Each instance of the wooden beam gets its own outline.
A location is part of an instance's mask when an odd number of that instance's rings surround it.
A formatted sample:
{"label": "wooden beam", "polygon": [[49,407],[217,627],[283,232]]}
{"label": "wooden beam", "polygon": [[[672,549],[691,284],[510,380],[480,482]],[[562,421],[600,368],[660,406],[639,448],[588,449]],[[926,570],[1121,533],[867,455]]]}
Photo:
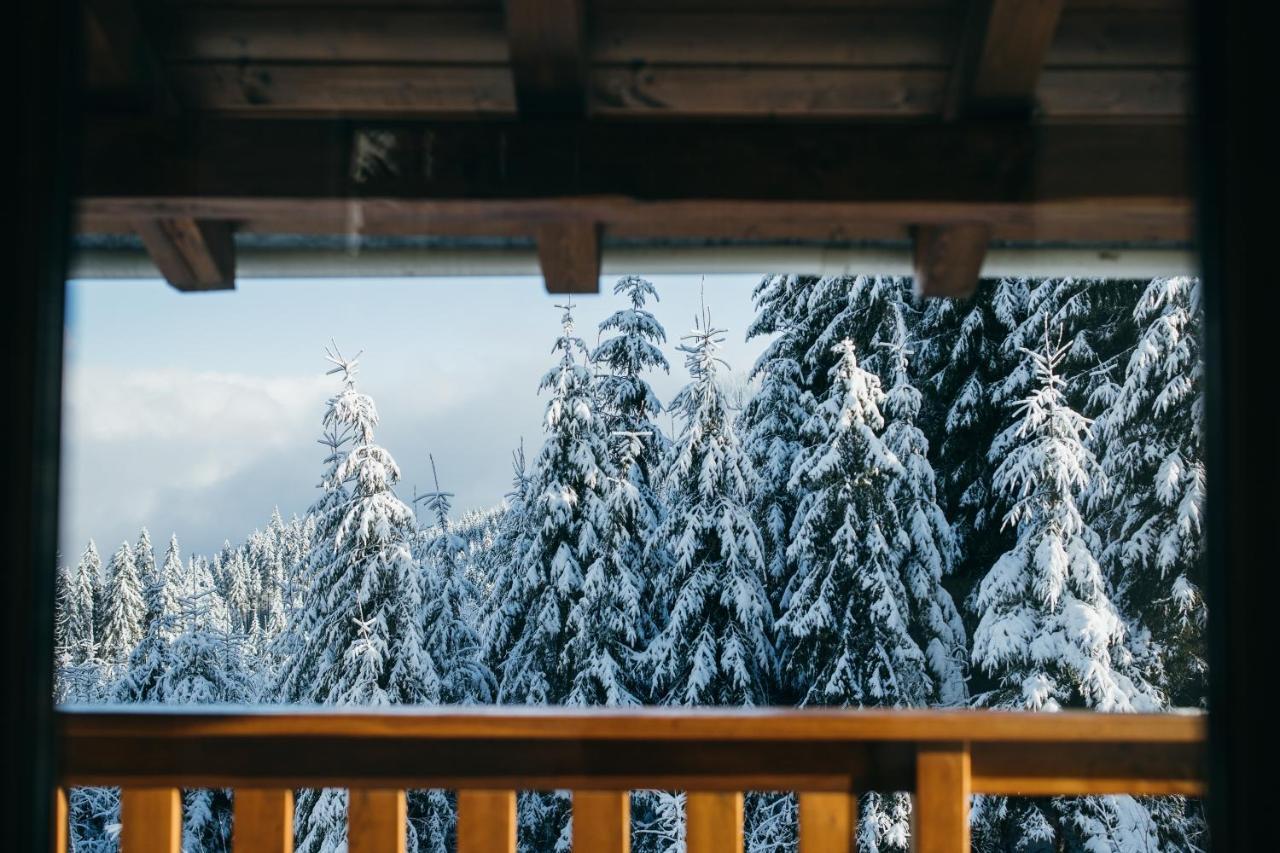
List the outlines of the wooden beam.
{"label": "wooden beam", "polygon": [[121,792],[120,825],[120,853],[181,853],[181,792],[177,787],[139,788],[125,788]]}
{"label": "wooden beam", "polygon": [[630,853],[630,792],[578,790],[573,792],[572,807],[572,850],[593,853]]}
{"label": "wooden beam", "polygon": [[547,292],[555,294],[598,294],[601,263],[600,225],[589,221],[541,224],[537,228],[537,241],[539,260]]}
{"label": "wooden beam", "polygon": [[176,111],[176,103],[168,86],[162,65],[143,26],[135,0],[81,0],[83,22],[87,51],[86,69],[88,93],[99,99],[104,99],[113,106],[168,113]]}
{"label": "wooden beam", "polygon": [[67,788],[60,786],[55,789],[54,794],[52,838],[52,845],[54,853],[68,853],[69,847],[69,801]]}
{"label": "wooden beam", "polygon": [[348,792],[348,837],[347,850],[351,853],[405,853],[407,833],[407,804],[405,791],[396,789],[380,789],[354,788]]}
{"label": "wooden beam", "polygon": [[188,217],[173,218],[139,219],[135,224],[135,229],[160,273],[172,286],[181,291],[201,291],[235,289],[235,255],[231,224],[224,221],[203,221]]}
{"label": "wooden beam", "polygon": [[512,73],[519,112],[525,118],[577,119],[583,117],[586,107],[587,53],[585,0],[506,0],[506,15]]}
{"label": "wooden beam", "polygon": [[233,846],[235,853],[290,853],[293,849],[294,796],[292,790],[287,788],[269,789],[239,788],[234,791]]}
{"label": "wooden beam", "polygon": [[457,853],[516,853],[516,791],[459,790],[457,797]]}
{"label": "wooden beam", "polygon": [[743,794],[739,792],[703,792],[689,791],[686,796],[686,840],[688,853],[744,853],[744,803]]}
{"label": "wooden beam", "polygon": [[921,744],[917,754],[917,775],[912,820],[912,852],[917,853],[968,853],[970,848],[969,809],[971,793],[970,760],[967,744],[962,743]]}
{"label": "wooden beam", "polygon": [[1034,106],[1037,84],[1066,0],[970,0],[965,26],[949,82],[943,112],[944,118],[954,119],[966,116],[1028,116]]}
{"label": "wooden beam", "polygon": [[852,792],[799,792],[798,797],[798,840],[800,853],[852,853],[855,849],[855,837],[857,817],[857,797]]}
{"label": "wooden beam", "polygon": [[991,238],[992,228],[986,222],[918,226],[913,231],[913,262],[916,294],[927,297],[965,297],[971,295],[977,286],[982,265]]}
{"label": "wooden beam", "polygon": [[1068,242],[1173,242],[1190,238],[1190,210],[1185,139],[1178,125],[1046,125],[959,123],[948,125],[806,125],[803,133],[777,124],[717,125],[694,123],[360,123],[319,121],[210,120],[186,123],[99,120],[89,125],[85,150],[82,213],[99,222],[182,217],[224,220],[265,232],[458,234],[535,237],[541,223],[599,222],[608,236],[907,240],[909,225],[988,222],[996,239]]}
{"label": "wooden beam", "polygon": [[325,787],[627,790],[649,788],[687,790],[899,791],[912,788],[917,743],[965,741],[971,746],[975,791],[1008,780],[1035,780],[1037,794],[1098,793],[1095,782],[1113,792],[1198,794],[1203,791],[1203,716],[1075,713],[1039,714],[941,711],[835,712],[776,711],[679,713],[654,709],[625,712],[594,708],[592,713],[487,710],[404,715],[279,713],[191,714],[57,713],[61,783],[68,786]]}

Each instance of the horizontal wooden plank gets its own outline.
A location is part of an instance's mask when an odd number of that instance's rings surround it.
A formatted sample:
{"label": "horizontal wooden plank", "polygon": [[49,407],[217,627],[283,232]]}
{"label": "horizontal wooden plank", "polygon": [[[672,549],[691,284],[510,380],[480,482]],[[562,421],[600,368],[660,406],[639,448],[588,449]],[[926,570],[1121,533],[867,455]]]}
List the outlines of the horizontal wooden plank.
{"label": "horizontal wooden plank", "polygon": [[[733,10],[774,12],[783,9],[789,12],[813,11],[826,12],[835,9],[961,9],[968,0],[591,0],[593,7],[602,10],[619,10],[653,12],[682,11],[700,12]],[[1069,7],[1094,10],[1129,11],[1136,10],[1185,12],[1186,0],[1068,0]],[[193,2],[193,0],[171,0],[171,2]],[[271,2],[271,0],[248,0],[252,2]]]}
{"label": "horizontal wooden plank", "polygon": [[1071,793],[1102,794],[1109,793],[1204,795],[1204,754],[1201,749],[1179,743],[1153,754],[1135,743],[1085,744],[1044,743],[1034,747],[1034,761],[1027,761],[1028,747],[1005,743],[982,742],[971,744],[974,791],[985,793],[1031,796],[1053,796]]}
{"label": "horizontal wooden plank", "polygon": [[58,713],[62,785],[229,787],[240,785],[283,787],[349,786],[517,789],[568,788],[603,790],[670,788],[693,790],[906,790],[912,788],[917,744],[960,738],[971,745],[975,792],[1050,794],[1117,792],[1194,794],[1202,791],[1204,718],[1197,715],[1008,714],[991,712],[842,712],[766,711],[683,713],[656,711],[583,713],[494,709],[478,713],[222,713],[194,714],[62,712]]}
{"label": "horizontal wooden plank", "polygon": [[1174,11],[1101,11],[1074,6],[1068,1],[1046,58],[1046,67],[1176,67],[1189,65],[1191,61],[1190,24],[1187,9],[1178,4]]}
{"label": "horizontal wooden plank", "polygon": [[387,9],[323,7],[305,12],[283,8],[237,8],[193,6],[176,9],[163,16],[163,38],[158,40],[167,59],[236,62],[277,61],[420,63],[504,64],[510,59],[501,9],[467,12],[429,10],[398,7]]}
{"label": "horizontal wooden plank", "polygon": [[409,200],[452,208],[455,219],[492,217],[505,205],[521,216],[538,215],[538,205],[583,207],[589,219],[608,220],[612,210],[625,217],[633,202],[884,203],[982,205],[1086,202],[1096,215],[1112,204],[1183,202],[1189,196],[1185,131],[1180,125],[1055,125],[1031,127],[1016,123],[930,125],[808,125],[802,131],[771,123],[733,126],[698,124],[408,122],[359,124],[350,122],[215,120],[193,122],[100,121],[88,127],[83,165],[83,196],[92,199],[219,199],[241,203],[252,199]]}
{"label": "horizontal wooden plank", "polygon": [[243,115],[332,115],[363,116],[429,114],[435,117],[486,117],[515,115],[515,97],[510,70],[503,66],[377,65],[310,63],[169,63],[168,74],[182,104],[196,110]]}
{"label": "horizontal wooden plank", "polygon": [[[597,14],[593,22],[592,59],[598,65],[620,64],[723,65],[934,67],[947,67],[954,61],[961,16],[950,8],[942,10],[846,10],[820,13],[726,11],[721,13],[641,13],[626,11]],[[1063,14],[1046,59],[1046,66],[1126,68],[1178,67],[1189,63],[1189,36],[1185,14],[1075,10]]]}
{"label": "horizontal wooden plank", "polygon": [[951,12],[874,11],[854,10],[819,14],[746,12],[649,14],[623,11],[595,15],[592,30],[592,61],[598,64],[673,64],[681,66],[723,64],[830,66],[945,66],[953,59],[957,16]]}
{"label": "horizontal wooden plank", "polygon": [[[943,105],[949,72],[939,69],[857,68],[700,67],[647,66],[594,68],[591,77],[590,107],[594,114],[619,117],[641,114],[680,117],[775,116],[791,118],[902,118],[940,115]],[[1042,114],[1054,118],[1086,119],[1092,117],[1176,117],[1186,114],[1190,80],[1186,72],[1163,69],[1048,69],[1043,72],[1036,95]]]}
{"label": "horizontal wooden plank", "polygon": [[593,113],[612,117],[639,114],[691,117],[770,116],[817,118],[859,117],[896,118],[925,116],[940,113],[947,73],[940,69],[878,68],[829,68],[621,66],[593,68],[591,75],[590,107]]}

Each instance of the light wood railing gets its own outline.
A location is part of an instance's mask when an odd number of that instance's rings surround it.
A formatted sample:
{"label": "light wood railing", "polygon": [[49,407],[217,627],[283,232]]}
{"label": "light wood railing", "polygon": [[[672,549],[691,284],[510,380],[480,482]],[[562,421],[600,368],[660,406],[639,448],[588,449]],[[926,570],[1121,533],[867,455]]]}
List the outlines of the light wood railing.
{"label": "light wood railing", "polygon": [[932,853],[968,850],[969,794],[1052,795],[1123,793],[1200,795],[1203,791],[1205,724],[1202,715],[1023,714],[974,711],[845,710],[595,710],[478,708],[465,710],[362,713],[263,710],[196,713],[62,711],[58,716],[61,755],[57,842],[65,849],[66,789],[73,786],[121,786],[121,853],[179,853],[180,788],[234,788],[234,853],[283,853],[292,849],[293,788],[349,787],[349,853],[389,853],[405,849],[405,788],[454,788],[458,797],[458,853],[514,853],[516,790],[572,789],[574,850],[578,853],[622,853],[629,849],[629,790],[643,789],[685,790],[688,853],[737,853],[743,845],[743,791],[797,791],[801,853],[851,853],[858,792],[907,790],[914,795],[914,850]]}

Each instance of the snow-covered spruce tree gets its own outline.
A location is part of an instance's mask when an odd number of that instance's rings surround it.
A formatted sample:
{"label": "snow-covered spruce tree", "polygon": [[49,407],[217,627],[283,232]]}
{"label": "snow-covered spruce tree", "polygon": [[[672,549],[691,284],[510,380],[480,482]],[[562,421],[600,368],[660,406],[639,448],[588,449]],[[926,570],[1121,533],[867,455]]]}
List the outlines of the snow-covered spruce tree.
{"label": "snow-covered spruce tree", "polygon": [[[564,307],[561,333],[553,348],[558,361],[542,378],[539,389],[550,392],[544,423],[546,439],[530,471],[519,500],[521,528],[514,532],[512,544],[518,546],[509,575],[494,590],[483,630],[487,656],[498,682],[497,702],[513,704],[560,704],[568,699],[579,673],[573,667],[582,664],[566,652],[572,633],[569,616],[582,593],[585,571],[601,558],[608,522],[607,479],[612,470],[603,420],[593,409],[593,380],[584,343],[575,333],[571,309]],[[568,847],[568,800],[565,796],[531,794],[520,797],[520,849],[538,852]]]}
{"label": "snow-covered spruce tree", "polygon": [[960,704],[966,700],[965,669],[967,640],[959,611],[941,579],[952,571],[956,557],[954,535],[939,501],[935,472],[928,460],[929,444],[920,426],[924,398],[914,383],[909,363],[914,345],[909,327],[916,319],[909,279],[858,275],[843,290],[846,302],[817,340],[819,345],[829,344],[844,359],[843,341],[852,342],[861,369],[878,376],[885,396],[880,408],[884,418],[883,445],[903,466],[888,479],[888,497],[894,507],[896,528],[886,531],[902,560],[898,572],[906,591],[906,625],[918,647],[925,652],[933,689],[928,694],[906,700],[912,704]]}
{"label": "snow-covered spruce tree", "polygon": [[103,620],[99,653],[102,659],[113,667],[122,666],[142,636],[145,607],[142,595],[142,587],[132,549],[128,542],[124,541],[109,562],[107,583],[104,591]]}
{"label": "snow-covered spruce tree", "polygon": [[[766,275],[752,293],[758,314],[746,332],[748,340],[761,335],[774,336],[752,369],[751,378],[759,382],[759,391],[748,401],[738,419],[745,452],[757,475],[753,513],[762,536],[766,565],[768,591],[776,613],[785,607],[788,597],[790,576],[786,553],[795,511],[795,496],[788,487],[792,464],[803,447],[799,430],[817,406],[807,386],[802,362],[809,345],[804,341],[803,326],[796,317],[796,291],[801,280],[797,276]],[[793,702],[786,685],[776,684],[776,702]]]}
{"label": "snow-covered spruce tree", "polygon": [[172,535],[163,564],[158,569],[153,567],[150,573],[151,581],[144,590],[145,612],[142,637],[129,656],[128,663],[113,689],[116,702],[161,702],[166,700],[161,686],[164,676],[173,666],[171,655],[171,643],[180,630],[179,601],[181,578],[181,561],[176,535]]}
{"label": "snow-covered spruce tree", "polygon": [[637,460],[645,451],[643,438],[635,433],[625,437],[626,447],[615,461],[619,471],[604,484],[604,501],[600,548],[585,569],[580,598],[573,604],[568,620],[569,639],[564,650],[573,680],[565,704],[623,706],[641,704],[646,692],[639,673],[638,659],[644,627],[642,597],[648,584],[639,571],[645,550],[645,534],[655,527],[651,506],[641,495],[647,485]]}
{"label": "snow-covered spruce tree", "polygon": [[[669,372],[669,364],[659,348],[666,340],[665,329],[645,307],[648,299],[658,300],[657,291],[650,282],[637,276],[627,276],[616,282],[613,293],[625,296],[631,304],[600,322],[600,335],[615,333],[601,341],[590,358],[596,369],[596,397],[609,441],[612,462],[618,479],[610,488],[611,520],[622,528],[613,531],[609,549],[613,566],[607,574],[634,591],[640,600],[655,604],[658,598],[650,586],[658,571],[655,560],[661,555],[645,548],[665,510],[655,487],[660,462],[668,441],[657,421],[663,407],[644,376],[651,371]],[[637,617],[644,621],[622,628],[622,633],[635,635],[627,644],[633,647],[652,636],[653,607],[641,607]],[[645,691],[632,684],[632,693],[643,699]],[[587,694],[579,692],[578,699],[586,700]]]}
{"label": "snow-covered spruce tree", "polygon": [[[1123,621],[1111,601],[1106,580],[1096,558],[1101,543],[1083,519],[1078,502],[1099,471],[1084,441],[1089,422],[1066,403],[1065,381],[1058,371],[1067,347],[1051,345],[1047,328],[1040,349],[1023,353],[1035,383],[1028,396],[1016,405],[1016,420],[995,443],[988,458],[995,467],[993,486],[1011,502],[1004,522],[1015,528],[1016,542],[986,574],[970,602],[981,618],[973,641],[973,662],[993,680],[993,688],[974,699],[979,706],[1039,711],[1081,706],[1101,711],[1153,710],[1160,698],[1137,674],[1125,645]],[[1134,837],[1112,834],[1123,813],[1131,816],[1145,807],[1130,797],[1018,801],[989,798],[979,800],[974,817],[975,848],[989,851],[1046,844],[1048,849],[1158,849],[1152,820],[1137,822],[1151,831]],[[1126,819],[1127,829],[1138,825]]]}
{"label": "snow-covered spruce tree", "polygon": [[1139,282],[1061,278],[1022,282],[1027,294],[1024,318],[1012,328],[1003,345],[1013,367],[1000,383],[996,393],[1003,403],[1021,399],[1035,386],[1035,379],[1019,352],[1040,347],[1045,328],[1053,328],[1062,341],[1063,354],[1059,371],[1063,379],[1066,399],[1076,410],[1089,417],[1100,414],[1113,398],[1123,367],[1123,359],[1136,335],[1133,310],[1142,289]]}
{"label": "snow-covered spruce tree", "polygon": [[[168,666],[159,679],[158,692],[163,702],[173,705],[240,704],[253,701],[258,692],[243,652],[243,638],[229,631],[230,619],[225,602],[213,587],[211,577],[201,577],[183,584],[177,598],[176,610],[170,621],[177,633],[169,647]],[[190,789],[183,792],[183,849],[193,851],[226,851],[231,843],[232,817],[231,791],[222,789]]]}
{"label": "snow-covered spruce tree", "polygon": [[664,481],[671,510],[655,533],[655,543],[666,550],[669,575],[659,582],[673,592],[671,612],[645,653],[652,673],[652,693],[664,705],[757,705],[769,702],[769,687],[777,664],[770,636],[771,609],[765,589],[765,569],[760,532],[750,512],[756,476],[737,438],[731,414],[717,380],[718,366],[725,364],[717,355],[724,331],[713,327],[706,309],[681,347],[691,379],[670,404],[681,425],[664,462]]}
{"label": "snow-covered spruce tree", "polygon": [[[344,490],[347,499],[331,504],[329,494],[321,498],[317,549],[309,567],[306,633],[298,633],[301,643],[286,682],[298,689],[300,700],[323,704],[371,706],[438,702],[440,677],[434,663],[426,656],[422,636],[422,590],[419,569],[410,549],[416,531],[412,510],[394,495],[399,470],[389,453],[373,441],[378,417],[373,400],[356,389],[357,361],[343,357],[334,347],[328,357],[343,380],[342,390],[329,400],[324,419],[326,434],[352,437],[336,468],[327,463],[324,481],[332,491]],[[333,789],[305,792],[297,804],[298,849],[310,853],[326,852],[345,842],[346,793]]]}
{"label": "snow-covered spruce tree", "polygon": [[493,676],[484,663],[480,639],[469,619],[479,595],[463,565],[466,543],[455,531],[450,515],[452,494],[440,490],[433,456],[431,464],[435,490],[419,498],[436,525],[422,537],[420,560],[424,567],[425,646],[429,657],[439,668],[440,701],[449,704],[485,704],[492,701],[496,686]]}
{"label": "snow-covered spruce tree", "polygon": [[505,495],[493,543],[480,557],[479,567],[483,580],[478,590],[477,621],[484,660],[494,673],[514,641],[514,633],[524,611],[508,596],[517,576],[519,555],[523,554],[527,545],[527,514],[530,501],[530,482],[524,449],[523,441],[512,453],[512,489]]}
{"label": "snow-covered spruce tree", "polygon": [[72,573],[67,603],[66,639],[71,665],[81,664],[97,657],[97,644],[95,634],[95,590],[101,571],[101,560],[94,543],[91,539]]}
{"label": "snow-covered spruce tree", "polygon": [[601,555],[603,524],[607,522],[606,479],[611,469],[602,420],[593,412],[591,377],[582,340],[575,335],[571,311],[563,311],[562,331],[554,347],[558,363],[541,379],[540,390],[550,391],[544,424],[546,439],[528,474],[524,500],[521,550],[513,555],[516,567],[497,617],[509,626],[506,630],[486,629],[486,636],[500,643],[487,649],[499,683],[499,703],[558,704],[568,696],[575,676],[568,668],[564,650],[569,637],[569,614],[581,593],[584,570]]}
{"label": "snow-covered spruce tree", "polygon": [[144,591],[153,583],[157,567],[154,550],[148,529],[144,526],[140,531],[138,539],[133,549],[138,578]]}
{"label": "snow-covered spruce tree", "polygon": [[952,583],[959,597],[966,597],[997,558],[1012,545],[1012,531],[1001,526],[1002,501],[991,485],[991,467],[986,460],[991,444],[1013,419],[1012,410],[995,391],[1018,360],[1016,350],[1009,354],[1003,346],[1011,331],[1025,320],[1028,295],[1027,282],[1020,280],[990,281],[982,281],[974,295],[966,300],[930,299],[925,303],[915,335],[917,354],[914,360],[915,384],[925,392],[921,422],[930,446],[930,459],[938,475],[939,501],[951,525],[958,553]]}
{"label": "snow-covered spruce tree", "polygon": [[[753,498],[758,479],[736,434],[733,413],[719,381],[719,349],[725,331],[713,327],[706,309],[680,347],[691,377],[669,406],[680,427],[664,459],[662,484],[669,508],[648,547],[662,554],[658,587],[662,590],[662,622],[644,654],[651,694],[658,703],[673,705],[757,705],[769,703],[777,672],[771,633],[773,614],[766,587],[766,567],[760,531],[753,516]],[[668,831],[681,822],[682,799],[676,794],[659,794],[644,806],[644,850],[678,849],[679,839]],[[761,805],[753,795],[748,810],[748,826],[756,824]]]}
{"label": "snow-covered spruce tree", "polygon": [[[906,517],[894,500],[911,487],[905,467],[883,440],[885,396],[878,376],[861,368],[852,341],[840,341],[827,396],[802,430],[808,446],[796,459],[790,486],[799,497],[793,539],[787,556],[794,565],[795,588],[778,625],[782,667],[804,705],[906,706],[930,704],[939,697],[925,651],[912,633],[912,600],[903,576],[913,550]],[[864,797],[860,834],[869,849],[906,848],[910,812],[903,798]]]}
{"label": "snow-covered spruce tree", "polygon": [[[452,495],[440,489],[434,458],[430,457],[434,490],[415,499],[422,503],[435,522],[434,528],[422,531],[414,545],[422,568],[425,655],[435,663],[438,673],[438,702],[471,705],[491,702],[496,686],[492,675],[483,661],[480,640],[469,619],[478,594],[462,564],[466,543],[455,534],[449,517]],[[409,792],[420,852],[445,853],[455,847],[456,801],[452,793],[439,790]]]}
{"label": "snow-covered spruce tree", "polygon": [[1123,377],[1110,407],[1095,421],[1094,430],[1109,488],[1099,499],[1109,542],[1103,556],[1123,611],[1136,621],[1132,628],[1141,662],[1174,705],[1203,705],[1206,687],[1204,633],[1206,614],[1201,591],[1204,552],[1201,521],[1204,501],[1203,394],[1199,336],[1200,284],[1192,278],[1155,280],[1146,287],[1133,316],[1142,330],[1125,366]]}

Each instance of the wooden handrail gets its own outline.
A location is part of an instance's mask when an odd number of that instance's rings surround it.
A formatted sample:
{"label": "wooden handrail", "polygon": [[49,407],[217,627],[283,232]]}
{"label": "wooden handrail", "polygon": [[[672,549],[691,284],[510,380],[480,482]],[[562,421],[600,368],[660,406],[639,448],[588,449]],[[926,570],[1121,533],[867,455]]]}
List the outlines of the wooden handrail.
{"label": "wooden handrail", "polygon": [[511,853],[513,790],[566,789],[578,790],[585,818],[581,830],[593,852],[618,853],[626,846],[624,799],[608,793],[651,788],[689,790],[689,849],[738,849],[726,832],[740,834],[740,792],[752,790],[800,791],[802,850],[847,850],[838,839],[851,833],[856,811],[855,791],[911,791],[917,795],[916,841],[921,850],[967,850],[968,793],[1043,795],[1122,793],[1199,795],[1203,793],[1205,720],[1201,714],[1136,715],[889,710],[467,708],[443,710],[401,709],[376,712],[263,708],[182,712],[63,710],[57,713],[62,786],[119,785],[135,806],[159,790],[183,787],[226,787],[264,790],[265,796],[246,797],[243,815],[269,843],[257,849],[279,850],[289,788],[352,787],[351,820],[367,850],[397,849],[405,788],[459,789],[459,852]]}

